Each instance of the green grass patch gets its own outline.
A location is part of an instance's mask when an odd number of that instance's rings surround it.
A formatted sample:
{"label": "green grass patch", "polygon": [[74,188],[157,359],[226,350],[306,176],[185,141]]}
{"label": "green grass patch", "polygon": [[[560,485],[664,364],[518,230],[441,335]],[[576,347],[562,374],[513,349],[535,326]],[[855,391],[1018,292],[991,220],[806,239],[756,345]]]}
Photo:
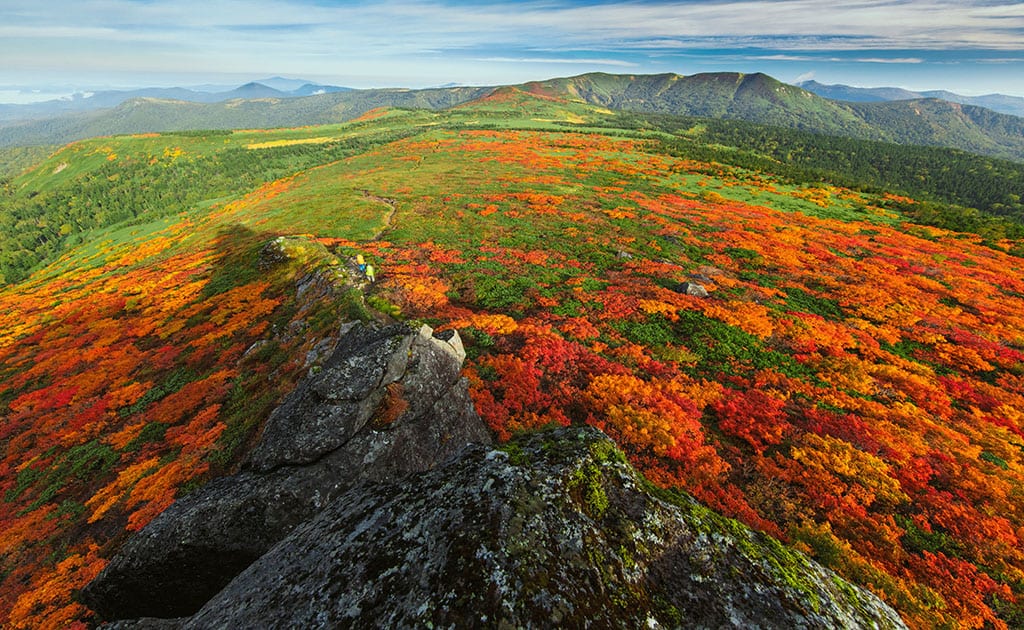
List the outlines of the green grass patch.
{"label": "green grass patch", "polygon": [[832,321],[840,321],[845,317],[837,300],[816,296],[802,289],[794,287],[789,287],[785,289],[787,295],[786,307],[792,311],[815,314]]}

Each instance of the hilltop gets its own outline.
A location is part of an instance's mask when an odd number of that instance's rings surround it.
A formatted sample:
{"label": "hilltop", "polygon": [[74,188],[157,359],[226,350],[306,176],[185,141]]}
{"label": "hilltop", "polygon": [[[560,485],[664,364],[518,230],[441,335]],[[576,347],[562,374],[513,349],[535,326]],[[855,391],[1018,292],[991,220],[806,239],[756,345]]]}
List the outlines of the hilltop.
{"label": "hilltop", "polygon": [[[931,99],[909,103],[838,103],[762,74],[714,73],[691,75],[618,75],[592,73],[579,76],[527,83],[517,87],[527,92],[619,110],[732,119],[838,136],[906,144],[950,147],[1007,159],[1024,160],[1024,119],[972,106]],[[235,98],[216,103],[186,102],[157,97],[133,98],[113,108],[8,124],[0,128],[0,145],[57,144],[99,135],[207,129],[283,127],[344,122],[380,106],[443,109],[493,93],[498,87],[457,87],[422,90],[385,89],[351,90],[291,98],[256,83],[236,90]]]}
{"label": "hilltop", "polygon": [[570,78],[525,84],[527,90],[550,94],[574,96],[586,102],[622,110],[733,119],[824,134],[905,144],[953,147],[976,153],[1019,160],[1024,159],[1024,118],[997,113],[980,107],[956,104],[936,99],[893,103],[842,103],[820,97],[803,89],[783,83],[764,74],[712,73],[683,76],[672,74],[647,76],[592,73]]}
{"label": "hilltop", "polygon": [[[69,145],[5,182],[4,257],[11,272],[0,294],[0,402],[4,406],[0,570],[0,623],[13,627],[60,626],[96,618],[77,595],[137,533],[173,505],[260,461],[256,445],[295,384],[325,375],[344,322],[396,319],[459,335],[465,347],[463,374],[475,412],[500,444],[509,464],[526,476],[555,460],[528,434],[557,425],[600,428],[657,490],[722,513],[721,527],[771,537],[780,562],[767,565],[785,579],[792,558],[809,558],[882,599],[912,627],[1017,627],[1022,621],[1024,446],[1024,272],[1019,211],[1020,164],[954,152],[836,139],[728,121],[621,113],[562,95],[554,86],[506,87],[444,111],[378,108],[351,122],[291,129],[173,133],[88,139]],[[600,522],[601,492],[617,492],[580,463],[581,476],[560,506],[585,522]],[[373,416],[378,433],[411,406],[398,387],[383,389]],[[368,488],[345,522],[376,513],[383,497]],[[402,496],[445,486],[432,472],[421,484],[403,480]],[[358,273],[357,255],[378,269],[375,284]],[[632,551],[611,549],[627,572]],[[599,531],[613,542],[617,520]]]}

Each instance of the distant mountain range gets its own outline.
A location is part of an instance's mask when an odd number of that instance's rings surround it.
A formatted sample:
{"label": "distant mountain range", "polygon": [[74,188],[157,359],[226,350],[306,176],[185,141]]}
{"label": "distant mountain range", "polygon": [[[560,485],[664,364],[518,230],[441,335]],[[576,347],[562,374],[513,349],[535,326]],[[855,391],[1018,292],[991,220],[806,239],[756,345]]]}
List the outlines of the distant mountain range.
{"label": "distant mountain range", "polygon": [[799,87],[823,97],[831,99],[852,102],[874,102],[908,100],[935,98],[955,103],[984,107],[997,112],[1018,116],[1024,116],[1024,98],[1000,94],[991,94],[974,97],[966,96],[943,90],[917,92],[895,87],[861,88],[839,84],[827,85],[812,80],[795,83]]}
{"label": "distant mountain range", "polygon": [[173,87],[169,88],[146,88],[131,90],[110,90],[76,94],[67,98],[24,104],[0,104],[0,123],[47,118],[69,113],[89,111],[116,107],[127,101],[138,98],[151,98],[199,103],[214,103],[237,99],[274,98],[287,98],[348,91],[352,88],[329,85],[322,85],[306,81],[275,77],[255,82],[251,82],[232,89],[223,89],[219,86],[202,86],[194,88]]}
{"label": "distant mountain range", "polygon": [[[976,106],[929,98],[909,100],[845,102],[832,100],[762,74],[714,73],[691,75],[619,75],[592,73],[579,76],[532,82],[516,86],[523,91],[569,101],[579,101],[611,109],[731,119],[832,135],[899,143],[950,147],[997,157],[1024,161],[1024,119]],[[457,87],[420,90],[396,89],[350,90],[328,86],[303,85],[289,93],[258,83],[250,83],[231,91],[208,95],[208,100],[187,100],[173,94],[136,96],[113,107],[0,125],[0,146],[63,143],[92,136],[182,130],[279,127],[341,122],[382,106],[437,109],[458,105],[495,92],[496,87]],[[323,92],[300,97],[301,91]]]}

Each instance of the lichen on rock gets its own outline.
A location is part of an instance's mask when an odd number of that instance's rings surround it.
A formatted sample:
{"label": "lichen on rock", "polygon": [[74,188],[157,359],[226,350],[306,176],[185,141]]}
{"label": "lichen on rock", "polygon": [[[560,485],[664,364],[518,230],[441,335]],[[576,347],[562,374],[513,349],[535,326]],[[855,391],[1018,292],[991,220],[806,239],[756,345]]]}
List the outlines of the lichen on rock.
{"label": "lichen on rock", "polygon": [[259,443],[242,473],[214,481],[177,502],[129,541],[83,593],[86,603],[117,628],[295,627],[497,628],[602,627],[631,628],[904,628],[899,616],[874,596],[767,536],[708,510],[687,494],[656,489],[639,474],[605,435],[591,427],[571,427],[519,437],[497,449],[472,405],[460,367],[465,354],[455,331],[435,336],[429,328],[354,324],[343,327],[333,354],[272,413]]}
{"label": "lichen on rock", "polygon": [[562,627],[671,628],[904,628],[895,612],[871,594],[773,540],[708,510],[686,495],[659,492],[638,474],[604,434],[593,428],[573,427],[518,438],[500,449],[479,445],[465,446],[458,457],[437,468],[390,483],[368,483],[354,487],[297,528],[233,580],[194,615],[174,622],[180,628],[239,627],[553,628]]}

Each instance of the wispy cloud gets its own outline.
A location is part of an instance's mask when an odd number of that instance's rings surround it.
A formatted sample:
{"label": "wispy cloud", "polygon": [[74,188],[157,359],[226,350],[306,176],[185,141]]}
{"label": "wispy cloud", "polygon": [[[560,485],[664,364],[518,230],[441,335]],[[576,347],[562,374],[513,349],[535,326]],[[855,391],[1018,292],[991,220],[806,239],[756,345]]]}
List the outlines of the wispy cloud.
{"label": "wispy cloud", "polygon": [[774,54],[770,55],[756,55],[748,56],[747,58],[755,60],[778,61],[821,61],[834,60],[838,62],[839,58],[826,58],[817,56],[805,55],[779,54]]}
{"label": "wispy cloud", "polygon": [[890,58],[871,57],[867,58],[856,58],[855,61],[862,63],[889,64],[919,64],[924,62],[924,60],[920,58]]}
{"label": "wispy cloud", "polygon": [[622,60],[610,59],[570,58],[517,57],[486,57],[477,59],[476,61],[502,63],[554,64],[610,66],[621,67],[638,67],[637,63]]}
{"label": "wispy cloud", "polygon": [[822,63],[849,63],[894,64],[916,64],[925,63],[924,59],[917,57],[882,57],[832,56],[810,55],[774,54],[770,55],[757,55],[743,56],[747,59],[769,61],[796,61]]}
{"label": "wispy cloud", "polygon": [[[1024,51],[1024,2],[1003,0],[841,0],[824,5],[818,0],[694,0],[675,2],[656,0],[528,0],[517,2],[467,2],[463,0],[386,0],[370,3],[341,0],[55,0],[29,3],[0,0],[5,5],[0,33],[0,84],[13,72],[121,70],[214,68],[221,72],[290,72],[319,77],[361,71],[368,75],[413,77],[423,75],[423,82],[488,80],[490,66],[512,69],[515,64],[562,64],[646,68],[659,59],[719,51],[723,60],[755,60],[774,63],[820,63],[840,61],[869,64],[926,64],[930,57],[953,51],[990,51],[990,57],[1007,58]],[[457,67],[462,76],[438,77],[426,75],[451,73]]]}
{"label": "wispy cloud", "polygon": [[241,2],[186,0],[138,2],[127,0],[52,0],[15,11],[5,19],[7,33],[40,36],[48,27],[56,37],[62,28],[97,27],[108,30],[115,21],[121,31],[144,26],[143,32],[153,32],[153,26],[197,33],[223,33],[271,30],[313,32],[322,37],[345,34],[357,41],[397,42],[398,38],[430,48],[499,42],[527,44],[555,41],[568,45],[613,43],[674,46],[678,42],[702,42],[720,46],[774,42],[782,38],[792,45],[810,49],[849,47],[939,48],[964,47],[1024,49],[1024,4],[1017,2],[991,2],[983,0],[863,0],[833,3],[824,9],[819,0],[729,0],[718,2],[609,2],[594,4],[563,0],[470,4],[428,0],[394,0],[375,3],[326,3],[307,0],[257,0]]}
{"label": "wispy cloud", "polygon": [[993,58],[979,59],[977,63],[990,64],[1019,64],[1024,63],[1024,57],[1010,57],[1006,58]]}

